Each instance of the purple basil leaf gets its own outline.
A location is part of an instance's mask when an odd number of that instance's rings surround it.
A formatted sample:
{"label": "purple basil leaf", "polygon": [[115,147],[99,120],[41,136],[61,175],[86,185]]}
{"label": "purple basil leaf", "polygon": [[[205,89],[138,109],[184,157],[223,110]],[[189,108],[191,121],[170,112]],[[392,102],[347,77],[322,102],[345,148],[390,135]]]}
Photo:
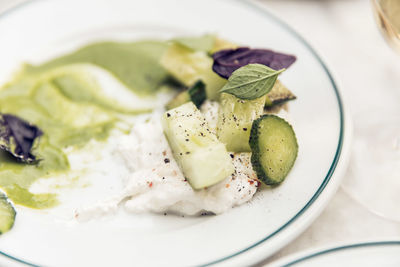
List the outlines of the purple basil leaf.
{"label": "purple basil leaf", "polygon": [[36,138],[40,137],[43,133],[39,128],[13,115],[9,114],[0,114],[0,148],[9,152],[15,157],[23,162],[28,163],[32,163],[36,161],[36,157],[32,153],[32,148]]}
{"label": "purple basil leaf", "polygon": [[262,64],[267,66],[275,70],[279,70],[281,69],[290,67],[296,60],[296,56],[275,52],[271,50],[263,49],[251,49],[247,47],[240,47],[236,49],[227,49],[219,51],[213,54],[214,63],[212,67],[214,72],[224,78],[229,78],[232,73],[239,68],[246,65],[251,64]]}

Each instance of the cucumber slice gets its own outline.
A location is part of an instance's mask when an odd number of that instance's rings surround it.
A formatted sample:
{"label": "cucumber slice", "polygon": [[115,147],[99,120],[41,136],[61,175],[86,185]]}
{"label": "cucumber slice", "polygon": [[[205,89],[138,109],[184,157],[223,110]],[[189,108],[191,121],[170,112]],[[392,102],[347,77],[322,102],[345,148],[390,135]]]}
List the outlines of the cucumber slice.
{"label": "cucumber slice", "polygon": [[254,121],[251,131],[250,139],[249,143],[252,150],[251,160],[253,168],[257,174],[258,178],[268,185],[277,185],[283,181],[293,166],[298,153],[298,143],[294,132],[292,126],[283,119],[274,115],[265,115]]}
{"label": "cucumber slice", "polygon": [[2,234],[8,231],[13,227],[15,219],[16,213],[15,209],[13,207],[6,196],[4,194],[0,193],[0,234]]}
{"label": "cucumber slice", "polygon": [[190,101],[191,101],[195,104],[198,109],[206,99],[205,84],[201,81],[197,81],[194,85],[187,90],[184,91],[180,93],[174,98],[169,102],[167,103],[166,108],[168,110],[175,108],[181,105]]}
{"label": "cucumber slice", "polygon": [[296,99],[296,96],[285,86],[278,80],[277,80],[274,85],[270,92],[269,91],[266,98],[265,107],[269,107],[286,102],[292,100]]}
{"label": "cucumber slice", "polygon": [[265,96],[252,100],[242,100],[230,94],[222,93],[221,95],[219,113],[218,112],[217,135],[219,140],[225,144],[228,151],[237,152],[250,152],[251,150],[249,142],[250,133],[253,121],[262,115],[263,113],[265,101]]}
{"label": "cucumber slice", "polygon": [[162,118],[163,129],[167,139],[173,152],[174,157],[191,186],[195,189],[201,189],[217,183],[229,176],[234,172],[234,167],[231,159],[223,143],[219,142],[216,136],[210,130],[204,117],[191,101],[174,109],[167,111]]}
{"label": "cucumber slice", "polygon": [[188,87],[192,86],[196,81],[201,80],[205,83],[207,96],[210,100],[217,100],[219,97],[219,91],[228,80],[222,78],[212,71],[213,60],[204,51],[194,51],[184,46],[177,43],[172,43],[162,57],[160,63],[173,77],[183,84]]}

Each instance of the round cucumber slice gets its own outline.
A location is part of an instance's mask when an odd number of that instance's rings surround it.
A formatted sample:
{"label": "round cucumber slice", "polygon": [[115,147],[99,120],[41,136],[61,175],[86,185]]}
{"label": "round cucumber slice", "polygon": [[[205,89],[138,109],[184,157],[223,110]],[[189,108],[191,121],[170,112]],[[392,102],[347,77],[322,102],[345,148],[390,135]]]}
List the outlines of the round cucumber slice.
{"label": "round cucumber slice", "polygon": [[264,115],[253,122],[249,143],[252,150],[252,155],[251,159],[252,165],[259,179],[268,185],[276,185],[282,182],[286,177],[293,166],[298,154],[298,145],[294,130],[290,124],[283,119],[275,115]]}

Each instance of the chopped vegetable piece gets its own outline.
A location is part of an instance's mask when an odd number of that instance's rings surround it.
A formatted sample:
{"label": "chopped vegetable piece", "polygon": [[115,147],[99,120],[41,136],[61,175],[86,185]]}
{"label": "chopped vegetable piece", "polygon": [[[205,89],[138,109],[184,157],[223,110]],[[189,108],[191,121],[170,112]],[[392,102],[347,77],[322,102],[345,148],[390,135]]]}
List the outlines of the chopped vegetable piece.
{"label": "chopped vegetable piece", "polygon": [[225,147],[209,129],[208,125],[203,116],[193,103],[189,102],[166,112],[162,118],[164,132],[173,152],[174,157],[179,165],[184,175],[190,184],[195,189],[201,189],[216,184],[232,174],[235,170],[231,159]]}
{"label": "chopped vegetable piece", "polygon": [[15,219],[16,213],[15,209],[14,208],[8,200],[8,199],[4,194],[0,192],[0,234],[3,234],[8,231],[13,227]]}
{"label": "chopped vegetable piece", "polygon": [[253,121],[263,114],[265,102],[265,96],[252,100],[242,100],[230,94],[221,93],[220,106],[218,117],[217,132],[218,139],[225,144],[228,151],[237,152],[250,152],[251,150],[249,144],[250,133]]}
{"label": "chopped vegetable piece", "polygon": [[195,104],[198,109],[206,99],[205,84],[201,81],[197,81],[194,85],[187,90],[184,91],[180,93],[174,98],[169,102],[167,103],[166,108],[167,110],[175,108],[181,105],[190,101],[191,101]]}
{"label": "chopped vegetable piece", "polygon": [[206,86],[207,97],[212,100],[217,100],[219,97],[219,91],[227,81],[220,77],[212,71],[213,60],[205,52],[199,51],[194,51],[182,45],[173,42],[161,58],[161,65],[176,79],[184,85],[188,87],[193,85],[197,80],[202,80]]}
{"label": "chopped vegetable piece", "polygon": [[274,85],[270,92],[267,95],[265,105],[266,107],[270,107],[279,104],[292,100],[296,99],[296,96],[285,86],[278,80],[277,80]]}
{"label": "chopped vegetable piece", "polygon": [[282,182],[286,177],[293,166],[298,153],[298,143],[294,132],[292,126],[283,119],[274,115],[264,115],[253,122],[249,141],[252,152],[251,160],[253,168],[256,172],[259,179],[268,185],[276,185]]}

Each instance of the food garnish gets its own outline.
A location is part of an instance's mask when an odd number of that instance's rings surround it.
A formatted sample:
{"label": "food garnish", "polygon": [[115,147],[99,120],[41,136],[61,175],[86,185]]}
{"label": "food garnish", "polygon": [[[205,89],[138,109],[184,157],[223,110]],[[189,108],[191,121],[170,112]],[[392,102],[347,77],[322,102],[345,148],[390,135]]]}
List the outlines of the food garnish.
{"label": "food garnish", "polygon": [[35,143],[38,139],[43,133],[38,127],[34,125],[29,123],[22,119],[14,115],[10,114],[0,114],[0,149],[6,150],[19,160],[26,163],[32,163],[36,161],[36,157],[33,153],[32,149],[33,149]]}
{"label": "food garnish", "polygon": [[231,94],[241,99],[250,100],[258,98],[263,96],[271,90],[275,83],[279,74],[283,72],[286,69],[282,69],[277,71],[263,65],[259,64],[250,64],[242,67],[233,72],[229,78],[228,83],[224,85],[220,91]]}
{"label": "food garnish", "polygon": [[224,78],[229,78],[233,72],[241,67],[245,66],[249,64],[261,64],[269,67],[275,70],[281,70],[279,69],[289,68],[296,60],[296,56],[276,52],[266,49],[253,49],[246,47],[241,47],[234,49],[227,49],[219,51],[213,54],[214,64],[213,62],[213,67],[214,72]]}

